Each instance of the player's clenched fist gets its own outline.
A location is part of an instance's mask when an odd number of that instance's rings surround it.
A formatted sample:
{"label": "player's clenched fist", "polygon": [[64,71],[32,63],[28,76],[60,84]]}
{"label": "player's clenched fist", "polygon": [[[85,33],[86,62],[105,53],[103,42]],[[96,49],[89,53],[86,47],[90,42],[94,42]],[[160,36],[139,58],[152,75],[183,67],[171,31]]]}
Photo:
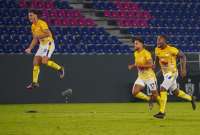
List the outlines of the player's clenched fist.
{"label": "player's clenched fist", "polygon": [[28,49],[25,49],[25,52],[29,54],[31,53],[31,49],[30,48],[26,48]]}

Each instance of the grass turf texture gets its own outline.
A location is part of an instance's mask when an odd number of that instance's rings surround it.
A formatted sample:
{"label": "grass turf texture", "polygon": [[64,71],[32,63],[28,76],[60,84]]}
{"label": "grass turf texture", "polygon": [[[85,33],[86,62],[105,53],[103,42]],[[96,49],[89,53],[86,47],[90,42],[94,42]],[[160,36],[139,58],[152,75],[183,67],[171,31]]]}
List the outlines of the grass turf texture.
{"label": "grass turf texture", "polygon": [[[0,135],[195,135],[199,134],[200,120],[200,109],[193,111],[191,107],[190,103],[183,102],[185,103],[167,103],[167,118],[163,120],[156,119],[151,116],[157,112],[159,108],[155,106],[151,112],[148,111],[148,103],[117,103],[111,104],[112,103],[99,104],[101,103],[95,104],[37,104],[15,105],[0,105]],[[31,113],[27,113],[28,110]]]}

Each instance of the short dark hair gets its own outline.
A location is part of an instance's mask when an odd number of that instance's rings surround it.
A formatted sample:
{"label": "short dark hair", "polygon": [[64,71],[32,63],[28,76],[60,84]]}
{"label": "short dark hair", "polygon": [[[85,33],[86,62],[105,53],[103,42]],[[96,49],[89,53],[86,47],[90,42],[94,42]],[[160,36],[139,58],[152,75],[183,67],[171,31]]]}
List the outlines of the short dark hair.
{"label": "short dark hair", "polygon": [[39,17],[41,15],[41,11],[39,10],[32,9],[28,11],[30,12],[28,13],[34,13],[35,14]]}
{"label": "short dark hair", "polygon": [[167,36],[165,35],[159,35],[160,37],[166,40],[167,40]]}
{"label": "short dark hair", "polygon": [[132,42],[137,41],[138,41],[143,44],[144,44],[144,40],[140,37],[134,37],[132,41]]}

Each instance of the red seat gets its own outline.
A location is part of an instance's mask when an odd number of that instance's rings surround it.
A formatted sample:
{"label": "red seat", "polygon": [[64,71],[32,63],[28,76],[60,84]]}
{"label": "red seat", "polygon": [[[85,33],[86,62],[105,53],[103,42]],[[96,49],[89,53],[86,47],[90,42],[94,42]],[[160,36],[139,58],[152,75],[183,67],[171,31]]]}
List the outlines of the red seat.
{"label": "red seat", "polygon": [[77,26],[78,24],[77,19],[69,19],[69,24],[72,26]]}
{"label": "red seat", "polygon": [[55,18],[54,21],[54,25],[58,26],[62,26],[63,24],[62,20],[59,18]]}
{"label": "red seat", "polygon": [[43,8],[44,4],[44,2],[39,0],[32,0],[31,2],[31,6],[29,7],[33,8],[37,8],[35,9],[39,8]]}
{"label": "red seat", "polygon": [[69,26],[70,24],[69,20],[65,18],[62,20],[62,24],[65,26]]}
{"label": "red seat", "polygon": [[19,7],[22,8],[28,8],[28,6],[26,0],[20,0],[19,3]]}
{"label": "red seat", "polygon": [[73,17],[82,17],[82,16],[79,10],[74,10],[73,13]]}
{"label": "red seat", "polygon": [[106,17],[110,17],[111,15],[110,11],[109,10],[105,10],[104,13],[105,18]]}
{"label": "red seat", "polygon": [[43,9],[55,9],[55,6],[53,1],[51,0],[47,0],[49,1],[44,2]]}
{"label": "red seat", "polygon": [[43,10],[42,12],[42,16],[45,17],[49,17],[49,10]]}
{"label": "red seat", "polygon": [[52,17],[58,17],[58,11],[56,10],[50,10],[49,12],[49,16]]}
{"label": "red seat", "polygon": [[122,11],[121,10],[118,14],[118,17],[122,18],[126,18],[127,16],[126,12]]}

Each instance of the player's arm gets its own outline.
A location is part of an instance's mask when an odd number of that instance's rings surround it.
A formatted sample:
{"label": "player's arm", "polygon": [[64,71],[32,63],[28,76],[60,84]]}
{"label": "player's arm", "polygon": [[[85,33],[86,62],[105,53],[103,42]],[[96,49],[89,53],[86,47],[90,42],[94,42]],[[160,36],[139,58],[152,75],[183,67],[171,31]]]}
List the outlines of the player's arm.
{"label": "player's arm", "polygon": [[137,67],[136,64],[129,64],[128,67],[129,70],[131,70],[136,67]]}
{"label": "player's arm", "polygon": [[151,59],[149,59],[146,64],[142,65],[135,65],[139,68],[153,68],[154,64],[153,65],[153,60]]}
{"label": "player's arm", "polygon": [[51,35],[51,31],[49,29],[45,29],[44,31],[43,29],[43,34],[35,36],[39,39],[42,39],[48,37],[52,36]]}
{"label": "player's arm", "polygon": [[128,69],[131,70],[136,67],[137,67],[135,63],[134,64],[135,59],[134,61],[135,57],[135,56],[134,54],[131,58],[130,64],[128,64]]}
{"label": "player's arm", "polygon": [[183,53],[180,49],[177,55],[177,56],[180,60],[180,66],[181,76],[184,77],[186,76],[186,57],[184,53]]}
{"label": "player's arm", "polygon": [[137,65],[137,67],[142,69],[149,68],[153,68],[153,66],[154,66],[152,57],[150,53],[146,53],[145,55],[146,63],[142,65]]}
{"label": "player's arm", "polygon": [[38,42],[38,38],[34,35],[33,34],[33,38],[29,46],[25,51],[27,53],[31,53],[31,50],[36,46]]}

